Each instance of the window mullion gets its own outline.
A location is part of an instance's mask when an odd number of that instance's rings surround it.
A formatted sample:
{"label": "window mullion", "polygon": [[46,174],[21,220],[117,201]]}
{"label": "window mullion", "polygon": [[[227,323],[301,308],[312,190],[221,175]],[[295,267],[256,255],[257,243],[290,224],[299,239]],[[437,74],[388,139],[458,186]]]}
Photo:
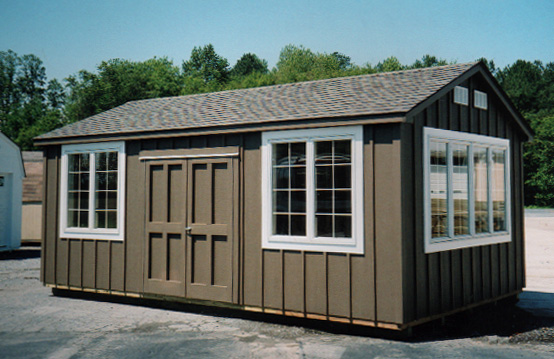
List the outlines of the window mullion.
{"label": "window mullion", "polygon": [[468,155],[468,200],[469,222],[469,234],[473,237],[475,234],[475,204],[474,195],[475,197],[474,190],[474,165],[473,144],[471,143],[469,144]]}
{"label": "window mullion", "polygon": [[307,239],[312,241],[315,237],[315,170],[314,147],[314,142],[309,139],[306,143],[306,227],[307,225],[306,231]]}
{"label": "window mullion", "polygon": [[488,225],[488,232],[492,234],[494,230],[493,205],[493,180],[492,173],[493,169],[492,150],[489,146],[487,149],[487,193]]}
{"label": "window mullion", "polygon": [[447,145],[447,211],[448,233],[448,237],[453,238],[454,236],[454,211],[453,188],[453,169],[452,146],[450,142]]}
{"label": "window mullion", "polygon": [[88,214],[89,222],[89,229],[93,230],[95,228],[94,223],[95,196],[95,192],[96,188],[95,180],[96,178],[95,152],[91,152],[89,159],[90,172],[89,187],[89,210]]}

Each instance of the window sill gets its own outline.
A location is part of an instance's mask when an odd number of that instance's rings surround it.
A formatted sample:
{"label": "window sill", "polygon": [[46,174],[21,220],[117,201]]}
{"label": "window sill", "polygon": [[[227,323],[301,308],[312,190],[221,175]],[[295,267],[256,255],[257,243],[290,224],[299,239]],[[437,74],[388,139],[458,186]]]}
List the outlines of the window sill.
{"label": "window sill", "polygon": [[500,233],[477,235],[479,236],[464,236],[452,238],[448,238],[432,243],[425,243],[425,252],[426,254],[458,249],[482,246],[487,245],[511,242],[511,234],[508,232],[500,232]]}
{"label": "window sill", "polygon": [[265,241],[262,246],[263,249],[292,250],[300,251],[317,252],[347,253],[360,254],[364,253],[363,243],[360,241],[356,242],[353,238],[316,238],[311,240],[304,237],[272,236],[269,240]]}
{"label": "window sill", "polygon": [[106,240],[123,241],[123,233],[116,233],[94,232],[64,232],[60,234],[60,238],[73,239],[80,239],[101,240]]}

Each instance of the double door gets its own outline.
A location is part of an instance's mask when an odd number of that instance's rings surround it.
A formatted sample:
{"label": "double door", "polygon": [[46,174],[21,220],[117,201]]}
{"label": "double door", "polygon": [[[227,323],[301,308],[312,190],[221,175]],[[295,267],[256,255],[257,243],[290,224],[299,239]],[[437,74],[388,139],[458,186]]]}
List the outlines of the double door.
{"label": "double door", "polygon": [[237,166],[237,158],[225,157],[183,158],[164,158],[147,160],[145,165],[146,195],[145,253],[144,290],[148,293],[186,297],[196,299],[233,302],[235,268],[238,254],[236,228],[238,191]]}

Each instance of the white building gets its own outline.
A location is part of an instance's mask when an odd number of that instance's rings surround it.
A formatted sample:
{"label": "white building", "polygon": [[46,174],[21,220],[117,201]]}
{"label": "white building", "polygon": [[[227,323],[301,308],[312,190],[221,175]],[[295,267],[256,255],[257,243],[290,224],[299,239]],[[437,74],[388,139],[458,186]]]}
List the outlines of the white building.
{"label": "white building", "polygon": [[21,237],[22,187],[22,181],[25,176],[24,168],[20,150],[18,146],[2,133],[0,131],[0,251],[12,250],[20,247]]}

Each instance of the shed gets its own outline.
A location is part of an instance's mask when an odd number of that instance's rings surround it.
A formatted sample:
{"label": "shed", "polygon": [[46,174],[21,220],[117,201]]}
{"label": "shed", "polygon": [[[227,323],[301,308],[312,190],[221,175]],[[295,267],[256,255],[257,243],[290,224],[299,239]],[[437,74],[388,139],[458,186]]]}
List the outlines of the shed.
{"label": "shed", "polygon": [[21,239],[23,243],[38,243],[41,239],[42,202],[43,190],[43,156],[41,151],[23,151],[22,154],[26,176],[23,180],[22,201],[22,218]]}
{"label": "shed", "polygon": [[19,147],[0,131],[0,251],[4,251],[16,249],[20,247],[21,237],[21,209],[22,187],[22,180],[25,176],[21,153]]}
{"label": "shed", "polygon": [[41,278],[46,285],[63,290],[86,291],[223,306],[246,310],[401,330],[423,322],[492,301],[518,296],[524,285],[522,145],[533,133],[482,62],[185,96],[133,101],[38,137],[36,143],[44,147],[45,173],[44,239]]}

